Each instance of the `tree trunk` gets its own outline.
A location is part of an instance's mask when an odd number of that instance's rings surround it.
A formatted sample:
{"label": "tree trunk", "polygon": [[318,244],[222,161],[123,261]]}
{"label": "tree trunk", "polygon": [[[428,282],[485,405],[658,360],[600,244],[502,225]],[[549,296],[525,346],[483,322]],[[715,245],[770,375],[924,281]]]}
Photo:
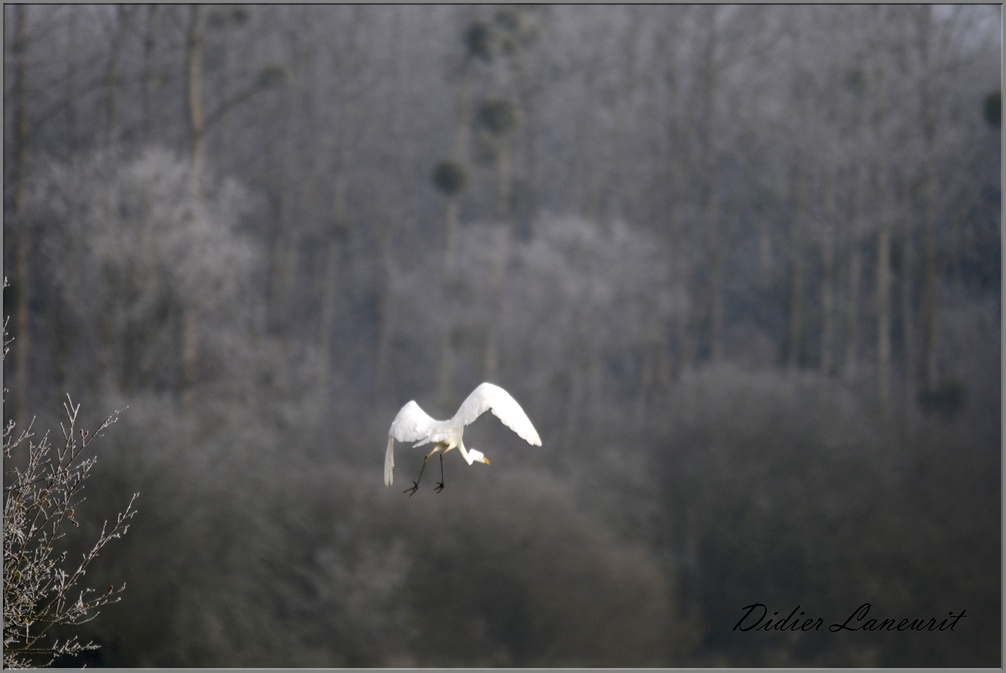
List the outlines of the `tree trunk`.
{"label": "tree trunk", "polygon": [[155,4],[147,5],[147,21],[146,34],[144,40],[144,137],[148,147],[157,144],[160,139],[160,120],[158,100],[161,86],[160,66],[158,58],[158,46],[157,37],[159,33],[157,22],[160,6]]}
{"label": "tree trunk", "polygon": [[115,7],[116,24],[115,33],[111,41],[108,67],[106,72],[105,83],[106,131],[108,135],[108,144],[114,148],[118,143],[120,135],[117,94],[120,74],[122,48],[136,7],[119,5]]}
{"label": "tree trunk", "polygon": [[[835,272],[836,264],[835,247],[837,223],[837,191],[836,187],[838,166],[838,132],[834,98],[829,99],[825,143],[826,166],[824,168],[824,215],[821,252],[822,256],[821,306],[822,310],[820,370],[823,376],[832,376],[834,367],[835,309]],[[836,73],[833,68],[829,80],[829,90],[834,91],[838,86]]]}
{"label": "tree trunk", "polygon": [[[859,320],[862,278],[862,259],[860,247],[863,236],[865,211],[864,202],[869,183],[864,157],[855,162],[853,170],[854,189],[852,191],[851,218],[851,228],[849,248],[848,291],[846,302],[846,343],[843,367],[843,375],[847,384],[853,384],[858,376],[859,334]],[[861,112],[854,124],[858,131],[858,146],[865,147],[868,143],[866,132],[866,123]]]}
{"label": "tree trunk", "polygon": [[380,241],[382,273],[382,282],[379,296],[380,306],[376,374],[376,384],[379,392],[383,392],[387,386],[390,368],[391,344],[394,334],[397,315],[395,303],[395,285],[396,271],[391,241],[391,222],[385,222],[379,234]]}
{"label": "tree trunk", "polygon": [[[382,270],[378,286],[379,316],[376,361],[376,389],[379,395],[384,393],[387,387],[390,373],[391,347],[395,332],[397,319],[396,293],[395,289],[397,273],[392,242],[392,227],[398,213],[393,212],[378,219],[378,240],[380,248],[380,262]],[[393,62],[394,66],[395,90],[400,92],[407,90],[408,82],[404,75],[405,55],[402,48],[402,7],[396,7],[394,11],[393,33],[395,37],[392,48],[396,50]],[[392,118],[391,140],[396,143],[401,141],[404,134],[403,128],[404,122],[402,104],[393,105],[394,114]]]}
{"label": "tree trunk", "polygon": [[805,175],[805,168],[802,157],[798,156],[794,168],[793,179],[793,207],[790,223],[790,243],[791,277],[787,347],[787,365],[790,370],[796,370],[799,366],[801,343],[803,332],[803,306],[805,275],[805,262],[803,257],[804,243],[803,239],[806,214]]}
{"label": "tree trunk", "polygon": [[[798,65],[795,71],[795,94],[794,106],[797,112],[798,133],[794,141],[791,187],[792,204],[789,221],[790,294],[789,303],[789,318],[787,334],[787,366],[790,371],[795,371],[800,367],[804,334],[804,307],[806,275],[806,238],[809,218],[808,199],[810,163],[808,159],[809,150],[807,146],[808,120],[810,112],[810,73]],[[800,63],[802,48],[799,36],[794,35],[794,61]]]}
{"label": "tree trunk", "polygon": [[[675,198],[669,209],[669,238],[668,245],[672,267],[670,277],[675,287],[682,288],[685,292],[690,286],[691,266],[685,238],[684,210],[680,198]],[[686,361],[684,357],[683,348],[686,336],[687,317],[691,311],[685,306],[673,316],[664,341],[675,344],[674,352],[670,359],[669,370],[663,378],[676,378],[684,370]],[[678,185],[684,176],[683,155],[679,158],[671,159],[670,178],[673,184]],[[672,152],[679,151],[683,152],[672,145]],[[679,189],[676,193],[679,197],[684,193]]]}
{"label": "tree trunk", "polygon": [[[339,294],[338,290],[339,262],[342,252],[341,231],[337,230],[329,233],[327,237],[324,272],[322,276],[321,300],[317,340],[318,357],[317,376],[317,387],[323,400],[329,400],[331,396],[331,343],[332,333],[335,323],[335,307]],[[336,221],[332,223],[338,230],[343,226],[340,222]]]}
{"label": "tree trunk", "polygon": [[[342,246],[347,230],[346,200],[347,182],[345,173],[348,165],[348,152],[344,133],[340,132],[339,164],[336,168],[336,181],[330,230],[323,232],[326,247],[325,262],[320,291],[321,300],[317,341],[318,361],[317,382],[320,393],[325,401],[331,396],[331,344],[332,332],[335,326],[336,304],[339,294],[339,265],[342,254]],[[341,126],[345,128],[345,121]]]}
{"label": "tree trunk", "polygon": [[[187,44],[187,76],[190,155],[191,165],[189,194],[192,217],[198,217],[202,202],[202,175],[205,159],[205,115],[203,103],[203,41],[202,6],[192,5]],[[183,406],[190,407],[192,388],[197,380],[200,296],[201,287],[196,264],[191,256],[185,262],[189,268],[189,286],[182,308],[181,345],[181,368],[180,389]]]}
{"label": "tree trunk", "polygon": [[922,363],[923,387],[930,391],[936,386],[937,374],[937,306],[938,290],[936,252],[936,206],[938,198],[935,176],[935,147],[936,125],[933,96],[931,91],[932,71],[929,44],[931,29],[931,7],[927,5],[918,8],[921,61],[920,85],[921,93],[920,110],[924,144],[921,181],[923,249],[922,328]]}
{"label": "tree trunk", "polygon": [[[77,62],[75,58],[67,59],[67,69],[66,76],[68,95],[67,105],[66,132],[67,141],[65,149],[71,161],[76,161],[78,129],[78,121],[76,108],[78,81]],[[72,54],[79,50],[78,35],[78,13],[73,11],[68,18],[67,36],[68,48]]]}
{"label": "tree trunk", "polygon": [[902,214],[898,216],[901,221],[901,260],[899,277],[902,338],[902,356],[904,372],[903,387],[904,394],[903,399],[904,407],[903,416],[906,430],[911,431],[914,425],[915,418],[916,372],[917,374],[913,303],[914,253],[912,218]]}
{"label": "tree trunk", "polygon": [[[454,193],[447,196],[445,207],[445,245],[442,281],[444,285],[445,294],[450,302],[452,284],[455,278],[455,271],[459,223],[462,193]],[[470,63],[466,62],[462,66],[457,125],[455,132],[452,160],[462,166],[467,166],[467,148],[469,140],[470,114]],[[451,396],[451,375],[453,355],[452,343],[453,323],[448,315],[439,325],[440,335],[437,375],[437,398],[443,407],[449,407]]]}
{"label": "tree trunk", "polygon": [[189,134],[191,165],[191,195],[194,203],[201,202],[201,183],[205,160],[206,147],[205,132],[206,119],[203,98],[203,54],[204,50],[203,35],[202,6],[197,4],[192,6],[187,43],[187,83],[189,122]]}
{"label": "tree trunk", "polygon": [[29,303],[30,299],[29,237],[26,223],[22,220],[27,184],[27,172],[29,129],[27,102],[27,84],[28,70],[26,24],[26,6],[18,4],[14,8],[15,23],[12,55],[16,71],[13,95],[14,114],[13,221],[15,232],[14,274],[16,279],[15,290],[14,338],[18,341],[14,345],[15,372],[13,397],[14,419],[23,428],[27,428],[28,414],[29,358],[31,346]]}
{"label": "tree trunk", "polygon": [[[612,178],[617,166],[617,151],[628,125],[633,102],[640,80],[640,76],[634,58],[635,43],[632,39],[623,41],[623,51],[618,56],[624,64],[626,72],[620,77],[625,87],[614,103],[614,121],[609,131],[603,135],[601,142],[597,143],[599,150],[595,159],[587,190],[587,204],[585,212],[586,218],[597,223],[612,217],[611,197],[613,193]],[[636,7],[628,7],[630,25],[626,32],[630,35],[638,34],[642,16]]]}
{"label": "tree trunk", "polygon": [[890,269],[891,235],[888,214],[885,207],[878,220],[878,243],[877,252],[878,258],[876,300],[877,322],[877,382],[878,398],[881,415],[886,418],[889,414],[890,386],[890,360],[891,354],[890,331]]}
{"label": "tree trunk", "polygon": [[834,366],[835,293],[835,213],[833,176],[825,179],[830,183],[825,190],[832,192],[826,195],[826,210],[822,243],[822,277],[821,300],[822,320],[819,370],[823,376],[832,376]]}
{"label": "tree trunk", "polygon": [[[698,104],[698,131],[699,171],[698,182],[702,192],[701,225],[715,237],[721,234],[717,230],[720,225],[717,212],[716,167],[716,145],[715,141],[716,121],[716,92],[719,70],[716,60],[718,41],[716,25],[717,6],[703,6],[700,21],[703,25],[704,40],[699,68],[701,80]],[[685,330],[682,349],[682,363],[685,370],[693,367],[698,357],[701,329],[708,315],[711,292],[708,280],[703,287],[695,287],[689,280],[690,296],[692,300]]]}
{"label": "tree trunk", "polygon": [[503,286],[509,251],[509,241],[511,225],[511,187],[509,151],[504,138],[502,150],[497,154],[497,202],[496,206],[497,224],[495,253],[490,286],[490,305],[489,318],[486,325],[486,334],[483,367],[484,380],[491,381],[495,379],[498,357],[497,335],[499,331],[498,318],[503,292]]}
{"label": "tree trunk", "polygon": [[726,260],[733,226],[732,222],[736,221],[740,216],[738,203],[737,209],[727,215],[726,230],[718,235],[711,254],[710,267],[709,293],[710,335],[711,346],[710,357],[712,363],[721,363],[725,356],[725,282]]}
{"label": "tree trunk", "polygon": [[[317,207],[319,187],[322,181],[325,163],[323,157],[331,156],[335,158],[333,173],[333,201],[330,221],[322,221],[321,237],[326,246],[324,267],[321,276],[321,285],[319,292],[321,299],[317,339],[318,363],[317,384],[326,406],[332,392],[331,381],[331,340],[336,320],[336,308],[341,289],[339,285],[340,263],[349,228],[347,206],[347,197],[349,185],[349,171],[353,158],[350,140],[350,120],[355,118],[354,102],[349,96],[339,100],[338,117],[334,138],[334,146],[326,152],[317,152],[307,195],[307,210],[313,214]],[[345,63],[351,60],[337,57],[335,65],[339,79],[346,79]],[[355,14],[353,28],[357,28]]]}
{"label": "tree trunk", "polygon": [[[110,54],[103,85],[105,98],[105,130],[109,151],[105,155],[105,174],[114,175],[119,156],[120,127],[118,105],[118,92],[122,50],[135,7],[115,6],[115,23],[109,44]],[[122,392],[125,377],[124,362],[129,347],[125,343],[127,337],[124,315],[112,300],[98,316],[100,343],[97,358],[99,365],[98,383],[104,391]],[[103,225],[107,228],[110,240],[121,240],[121,220],[119,212],[119,195],[116,189],[110,188],[105,192]],[[120,273],[111,272],[104,275],[108,292],[107,296],[121,300],[130,289],[127,281]]]}
{"label": "tree trunk", "polygon": [[[725,358],[725,321],[726,303],[725,290],[726,263],[732,241],[739,227],[743,203],[742,186],[735,186],[724,217],[721,230],[717,231],[713,246],[710,274],[710,318],[711,362],[720,364]],[[746,174],[747,162],[743,150],[741,150],[740,163],[740,174]]]}
{"label": "tree trunk", "polygon": [[878,78],[877,139],[877,186],[876,197],[879,201],[877,225],[878,229],[876,297],[875,302],[877,325],[877,393],[881,417],[888,418],[890,411],[890,384],[891,332],[890,315],[891,273],[890,261],[891,251],[891,203],[889,165],[886,128],[887,114],[886,72],[882,64]]}
{"label": "tree trunk", "polygon": [[495,381],[498,362],[498,325],[503,293],[503,285],[507,263],[509,256],[509,249],[510,227],[505,224],[497,227],[495,234],[496,241],[490,288],[490,318],[488,322],[483,367],[484,381]]}

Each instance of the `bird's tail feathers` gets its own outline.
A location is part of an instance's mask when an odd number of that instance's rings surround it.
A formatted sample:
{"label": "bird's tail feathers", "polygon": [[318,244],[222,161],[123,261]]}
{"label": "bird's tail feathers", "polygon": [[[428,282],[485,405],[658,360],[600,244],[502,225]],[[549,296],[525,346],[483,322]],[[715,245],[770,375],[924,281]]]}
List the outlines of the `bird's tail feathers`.
{"label": "bird's tail feathers", "polygon": [[391,486],[393,482],[393,474],[394,460],[393,456],[394,446],[394,436],[389,435],[385,461],[384,476],[384,481],[386,486]]}

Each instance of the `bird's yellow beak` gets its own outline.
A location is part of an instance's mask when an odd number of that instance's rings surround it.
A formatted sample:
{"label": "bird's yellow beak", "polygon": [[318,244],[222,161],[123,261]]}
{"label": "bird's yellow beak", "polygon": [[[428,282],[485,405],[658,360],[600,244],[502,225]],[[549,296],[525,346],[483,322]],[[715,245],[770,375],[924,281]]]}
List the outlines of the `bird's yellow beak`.
{"label": "bird's yellow beak", "polygon": [[489,465],[490,464],[490,460],[489,462],[488,458],[483,457],[483,460],[485,464]]}

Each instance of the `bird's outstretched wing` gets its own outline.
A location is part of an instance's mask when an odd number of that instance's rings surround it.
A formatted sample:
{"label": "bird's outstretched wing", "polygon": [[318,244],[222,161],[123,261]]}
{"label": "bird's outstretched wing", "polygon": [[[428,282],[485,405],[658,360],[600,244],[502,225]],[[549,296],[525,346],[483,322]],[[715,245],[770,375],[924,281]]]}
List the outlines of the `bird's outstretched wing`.
{"label": "bird's outstretched wing", "polygon": [[465,400],[453,418],[448,423],[452,426],[459,427],[473,423],[482,413],[489,410],[520,437],[532,445],[541,446],[541,440],[535,428],[523,410],[513,397],[503,389],[493,384],[485,382],[477,387]]}
{"label": "bird's outstretched wing", "polygon": [[423,411],[415,401],[410,401],[401,408],[390,426],[386,453],[384,477],[386,486],[390,486],[393,482],[393,471],[394,463],[393,454],[395,441],[410,442],[418,440],[426,440],[437,426],[438,422]]}
{"label": "bird's outstretched wing", "polygon": [[393,421],[389,430],[389,436],[393,436],[397,441],[408,442],[425,439],[442,423],[431,417],[423,411],[415,401],[411,401],[402,407]]}

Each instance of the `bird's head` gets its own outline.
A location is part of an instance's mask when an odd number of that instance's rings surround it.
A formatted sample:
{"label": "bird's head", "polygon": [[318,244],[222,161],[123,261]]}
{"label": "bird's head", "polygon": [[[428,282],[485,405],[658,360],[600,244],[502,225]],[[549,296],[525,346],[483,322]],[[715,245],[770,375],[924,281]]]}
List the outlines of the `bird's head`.
{"label": "bird's head", "polygon": [[477,450],[473,449],[469,449],[468,453],[472,460],[469,462],[482,462],[488,465],[490,464],[490,462],[483,453]]}

